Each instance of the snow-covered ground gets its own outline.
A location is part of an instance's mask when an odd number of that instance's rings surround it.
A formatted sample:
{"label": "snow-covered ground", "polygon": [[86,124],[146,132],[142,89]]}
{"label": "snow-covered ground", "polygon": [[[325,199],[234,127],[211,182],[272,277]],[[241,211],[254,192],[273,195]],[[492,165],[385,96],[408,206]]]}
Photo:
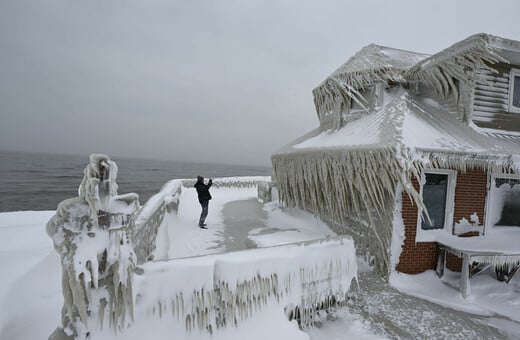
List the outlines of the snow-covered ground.
{"label": "snow-covered ground", "polygon": [[[406,338],[415,331],[408,312],[418,308],[422,317],[418,319],[421,323],[416,338],[460,338],[465,335],[492,338],[520,338],[520,281],[517,277],[508,285],[498,282],[485,272],[472,280],[472,291],[470,299],[464,300],[456,289],[441,282],[431,271],[417,275],[393,274],[390,283],[397,291],[373,275],[361,273],[359,290],[354,282],[350,289],[354,294],[351,302],[332,319],[324,320],[320,327],[300,331],[295,322],[289,322],[282,311],[273,305],[268,305],[237,327],[229,327],[214,333],[212,339],[352,339],[376,339],[402,337]],[[45,225],[54,211],[0,213],[0,269],[2,276],[0,283],[0,339],[46,339],[59,324],[62,301],[60,282],[61,276],[60,259],[45,231]],[[229,228],[226,224],[232,211],[224,208],[233,202],[240,201],[259,204],[251,200],[256,197],[256,188],[211,188],[213,198],[207,220],[209,230],[197,228],[197,220],[200,210],[194,190],[183,188],[178,215],[170,218],[165,224],[167,230],[162,231],[158,240],[157,258],[176,258],[224,252],[225,246],[224,239]],[[275,202],[264,205],[256,225],[249,225],[248,243],[263,246],[334,236],[324,223],[307,213],[296,209],[280,209]],[[133,340],[148,337],[152,329],[155,339],[178,338],[201,339],[210,337],[207,332],[194,332],[186,335],[183,327],[176,326],[164,318],[137,325],[122,338]],[[444,325],[434,322],[441,317],[462,321]],[[456,285],[457,274],[448,272],[445,276],[451,285]],[[405,293],[434,303],[419,304]],[[460,331],[454,324],[467,326],[467,332]],[[105,333],[100,338],[112,338]],[[503,329],[501,334],[495,328]],[[487,333],[483,333],[482,323]]]}

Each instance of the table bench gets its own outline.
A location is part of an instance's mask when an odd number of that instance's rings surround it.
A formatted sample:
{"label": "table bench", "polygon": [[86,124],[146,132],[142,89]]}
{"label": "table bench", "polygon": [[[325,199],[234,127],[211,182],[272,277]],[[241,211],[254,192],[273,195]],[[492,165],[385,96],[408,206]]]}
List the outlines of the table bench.
{"label": "table bench", "polygon": [[497,252],[469,250],[458,249],[438,242],[439,246],[438,258],[436,272],[439,277],[443,277],[446,266],[446,254],[450,253],[462,259],[462,265],[460,281],[460,287],[461,295],[465,298],[469,297],[471,292],[470,281],[471,277],[475,276],[491,266],[495,266],[495,271],[499,280],[508,283],[520,269],[520,249],[518,254],[503,253]]}

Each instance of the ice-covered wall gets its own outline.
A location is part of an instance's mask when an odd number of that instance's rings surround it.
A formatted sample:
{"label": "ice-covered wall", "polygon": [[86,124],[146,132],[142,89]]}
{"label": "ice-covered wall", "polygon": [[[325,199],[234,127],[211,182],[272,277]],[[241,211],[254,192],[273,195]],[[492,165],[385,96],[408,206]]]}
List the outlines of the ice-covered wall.
{"label": "ice-covered wall", "polygon": [[84,172],[84,176],[79,188],[79,197],[67,199],[59,204],[56,213],[47,224],[47,233],[52,239],[56,250],[61,257],[62,271],[62,290],[64,298],[64,305],[62,311],[62,325],[51,335],[50,339],[85,339],[89,334],[89,322],[92,322],[92,315],[96,315],[101,323],[106,320],[115,329],[123,328],[133,316],[133,295],[132,284],[136,258],[130,237],[129,221],[139,207],[138,196],[134,194],[118,195],[116,182],[117,166],[107,155],[93,154]]}
{"label": "ice-covered wall", "polygon": [[[62,282],[64,305],[62,312],[62,324],[49,338],[53,340],[72,339],[86,339],[99,332],[114,332],[118,334],[135,322],[135,316],[151,313],[160,316],[168,309],[183,323],[188,331],[198,327],[211,332],[216,328],[235,325],[241,320],[249,317],[262,306],[273,301],[284,304],[290,317],[298,319],[302,326],[309,324],[315,309],[330,310],[343,301],[356,271],[353,241],[349,239],[330,240],[321,244],[299,245],[254,252],[248,260],[243,254],[178,260],[171,262],[149,262],[156,251],[156,239],[160,228],[164,228],[165,215],[177,212],[182,186],[192,187],[191,180],[171,180],[140,209],[137,194],[117,195],[117,165],[105,155],[91,155],[79,189],[79,196],[61,202],[54,217],[48,222],[47,231],[61,257],[63,271]],[[269,180],[269,176],[244,178],[221,178],[214,181],[216,187],[250,187]],[[141,269],[135,266],[145,263]]]}
{"label": "ice-covered wall", "polygon": [[337,233],[351,235],[355,240],[358,250],[371,258],[377,272],[386,277],[389,273],[389,262],[393,215],[393,208],[398,183],[419,205],[423,204],[419,194],[410,183],[410,176],[418,175],[413,163],[397,155],[396,151],[390,148],[382,148],[378,150],[352,150],[336,148],[286,154],[273,155],[272,159],[276,182],[280,193],[281,202],[288,206],[294,206],[314,212],[330,224]]}
{"label": "ice-covered wall", "polygon": [[150,262],[143,265],[144,273],[137,276],[135,288],[137,297],[135,308],[135,323],[143,322],[151,318],[170,318],[171,322],[179,323],[185,326],[187,331],[216,332],[219,328],[236,326],[243,320],[253,317],[257,311],[268,304],[273,304],[284,310],[288,318],[297,319],[302,327],[312,324],[318,310],[331,311],[339,304],[345,301],[352,279],[356,277],[357,267],[354,243],[348,236],[341,238],[235,252],[223,254],[171,260],[166,262]]}
{"label": "ice-covered wall", "polygon": [[180,197],[182,190],[182,180],[171,180],[164,185],[160,191],[149,199],[143,206],[134,220],[133,227],[134,230],[132,239],[134,244],[138,264],[153,260],[153,255],[156,248],[156,239],[160,228],[164,219],[167,214],[176,214],[180,203]]}

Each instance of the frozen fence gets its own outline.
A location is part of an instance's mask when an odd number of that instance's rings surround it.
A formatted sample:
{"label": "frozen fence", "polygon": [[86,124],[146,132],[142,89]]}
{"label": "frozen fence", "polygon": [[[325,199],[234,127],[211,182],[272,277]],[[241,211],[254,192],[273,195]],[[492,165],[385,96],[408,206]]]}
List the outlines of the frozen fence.
{"label": "frozen fence", "polygon": [[[227,188],[245,188],[256,187],[259,182],[271,181],[271,177],[267,176],[245,176],[243,177],[229,177],[215,178],[212,185],[214,188],[218,188],[222,187]],[[183,179],[182,182],[183,186],[187,188],[192,188],[197,181],[193,179]]]}
{"label": "frozen fence", "polygon": [[336,306],[344,302],[352,280],[356,276],[357,268],[354,244],[351,238],[341,237],[332,239],[249,250],[223,254],[171,260],[166,262],[150,262],[143,265],[144,273],[136,278],[135,284],[137,297],[135,305],[135,322],[152,317],[169,317],[175,322],[184,324],[187,331],[195,330],[213,332],[220,328],[238,325],[241,321],[251,317],[266,304],[275,304],[284,310],[289,319],[297,319],[302,328],[312,324],[319,310],[331,311]]}
{"label": "frozen fence", "polygon": [[182,189],[182,184],[181,180],[171,180],[164,185],[160,192],[151,197],[141,209],[134,220],[133,227],[134,232],[132,239],[137,259],[138,264],[151,260],[151,256],[156,247],[156,239],[159,228],[165,216],[166,212],[177,212],[180,201],[180,197]]}

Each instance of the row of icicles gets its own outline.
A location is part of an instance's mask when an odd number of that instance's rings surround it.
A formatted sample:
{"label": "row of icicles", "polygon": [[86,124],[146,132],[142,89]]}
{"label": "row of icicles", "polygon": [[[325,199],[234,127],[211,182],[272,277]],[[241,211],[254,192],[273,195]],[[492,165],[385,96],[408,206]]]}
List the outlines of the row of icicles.
{"label": "row of icicles", "polygon": [[[292,294],[291,289],[300,289],[302,294],[298,303],[288,302],[284,309],[285,313],[289,320],[296,320],[301,328],[310,327],[318,320],[320,313],[332,313],[334,309],[345,301],[349,284],[337,285],[332,281],[341,280],[342,270],[345,263],[340,259],[336,259],[318,269],[308,270],[301,268],[298,274],[287,274],[281,277],[277,273],[266,276],[257,275],[250,279],[238,283],[233,287],[223,279],[216,279],[213,290],[194,290],[190,297],[186,297],[183,293],[178,293],[168,301],[160,301],[149,310],[150,314],[157,315],[161,318],[169,313],[179,323],[183,322],[187,331],[206,331],[212,334],[215,330],[231,326],[237,327],[240,322],[250,318],[263,307],[270,303],[279,303]],[[334,285],[340,288],[333,289]]]}

